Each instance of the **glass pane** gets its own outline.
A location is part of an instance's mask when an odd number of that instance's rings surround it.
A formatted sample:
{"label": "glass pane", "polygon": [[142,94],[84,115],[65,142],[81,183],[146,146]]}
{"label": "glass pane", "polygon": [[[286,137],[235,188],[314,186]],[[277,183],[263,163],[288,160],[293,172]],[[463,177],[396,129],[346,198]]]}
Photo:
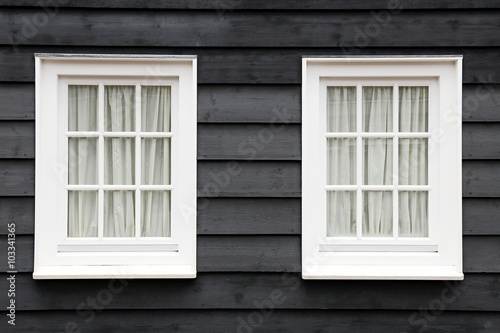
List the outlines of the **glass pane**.
{"label": "glass pane", "polygon": [[393,132],[393,87],[363,87],[363,102],[362,106],[363,120],[363,132]]}
{"label": "glass pane", "polygon": [[147,185],[170,185],[170,139],[166,138],[146,138],[142,140],[142,184]]}
{"label": "glass pane", "polygon": [[97,237],[98,235],[97,225],[98,217],[98,191],[68,191],[68,237]]}
{"label": "glass pane", "polygon": [[399,141],[399,185],[428,185],[428,139],[401,139]]}
{"label": "glass pane", "polygon": [[97,151],[97,138],[68,138],[68,184],[75,185],[97,185],[97,173],[98,158]]}
{"label": "glass pane", "polygon": [[399,87],[399,132],[428,132],[428,87]]}
{"label": "glass pane", "polygon": [[363,229],[362,233],[363,237],[371,237],[392,236],[393,230],[393,212],[392,191],[363,191]]}
{"label": "glass pane", "polygon": [[98,86],[78,85],[68,85],[68,131],[97,131],[97,127],[98,91]]}
{"label": "glass pane", "polygon": [[142,191],[141,196],[141,237],[170,237],[170,191]]}
{"label": "glass pane", "polygon": [[131,237],[135,236],[135,191],[104,191],[104,237]]}
{"label": "glass pane", "polygon": [[363,139],[363,185],[393,185],[393,139],[375,138],[370,138],[368,139]]}
{"label": "glass pane", "polygon": [[356,185],[356,139],[348,138],[340,138],[338,139],[327,139],[327,185]]}
{"label": "glass pane", "polygon": [[104,125],[105,131],[135,131],[135,86],[105,86],[105,106]]}
{"label": "glass pane", "polygon": [[399,191],[399,237],[428,237],[428,193],[424,191],[417,191],[413,192],[403,191]]}
{"label": "glass pane", "polygon": [[327,132],[356,132],[356,87],[327,87]]}
{"label": "glass pane", "polygon": [[327,237],[352,236],[356,235],[356,191],[329,191],[327,194]]}
{"label": "glass pane", "polygon": [[171,88],[167,86],[142,86],[141,93],[142,96],[141,101],[142,106],[141,111],[141,130],[151,132],[170,132],[171,110]]}
{"label": "glass pane", "polygon": [[135,138],[104,138],[104,183],[108,185],[131,185],[135,184]]}

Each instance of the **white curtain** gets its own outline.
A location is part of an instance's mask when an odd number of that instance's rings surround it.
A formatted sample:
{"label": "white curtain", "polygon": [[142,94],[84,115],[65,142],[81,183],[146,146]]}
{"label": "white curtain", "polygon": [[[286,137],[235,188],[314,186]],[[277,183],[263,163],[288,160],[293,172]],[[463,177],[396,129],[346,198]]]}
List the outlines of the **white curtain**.
{"label": "white curtain", "polygon": [[[135,138],[122,138],[108,137],[104,139],[104,184],[111,185],[135,185]],[[113,190],[111,191],[104,191],[104,237],[131,237],[135,236],[135,191],[123,191]],[[114,132],[135,131],[135,86],[106,86],[104,96],[105,130]]]}
{"label": "white curtain", "polygon": [[[404,185],[428,185],[428,163],[427,159],[428,153],[428,143],[427,139],[422,139],[412,138],[412,139],[399,139],[399,184]],[[399,92],[400,99],[399,102],[399,117],[400,121],[399,128],[400,132],[427,132],[428,128],[428,87],[400,87]],[[428,236],[428,222],[427,217],[428,197],[427,192],[421,191],[401,191],[399,194],[399,232],[400,236]]]}
{"label": "white curtain", "polygon": [[[104,224],[103,236],[108,237],[135,237],[135,204],[141,204],[141,237],[166,237],[170,235],[170,191],[141,191],[141,203],[135,203],[135,190],[105,190],[104,195]],[[135,172],[135,138],[104,137],[104,185],[136,185]],[[104,92],[104,130],[110,132],[136,132],[135,115],[135,86],[106,86]],[[98,237],[98,191],[68,191],[68,237]],[[141,144],[141,183],[145,185],[170,185],[170,138],[143,138]],[[98,138],[69,138],[69,168],[68,182],[75,185],[98,184]],[[141,110],[142,132],[169,132],[171,117],[171,96],[170,87],[143,86],[141,95],[142,101]],[[73,131],[97,131],[98,110],[97,112],[98,92],[97,86],[69,86],[69,113],[68,130]]]}
{"label": "white curtain", "polygon": [[[141,215],[141,236],[146,237],[165,237],[170,236],[170,191],[143,191],[141,195],[142,206]],[[142,131],[153,132],[169,132],[171,124],[171,94],[170,87],[150,86],[142,86]],[[146,185],[170,185],[170,139],[166,138],[146,138],[142,140],[142,183]]]}
{"label": "white curtain", "polygon": [[[97,185],[97,138],[69,138],[68,143],[68,184],[76,184]],[[73,237],[97,237],[97,191],[69,191],[68,196],[68,236]],[[70,85],[68,88],[68,129],[71,131],[97,131],[97,97],[98,91],[97,86],[80,86]]]}
{"label": "white curtain", "polygon": [[[336,138],[334,139],[327,139],[327,181],[328,185],[356,185],[356,139],[348,138]],[[327,132],[356,132],[356,87],[328,87],[327,92]],[[327,193],[327,236],[347,236],[356,234],[356,191],[331,191]]]}
{"label": "white curtain", "polygon": [[[363,138],[363,185],[392,185],[393,163],[392,149],[393,145],[392,139],[382,138]],[[363,130],[366,132],[393,132],[393,87],[363,87]],[[392,236],[392,192],[388,191],[365,191],[363,194],[363,236]]]}

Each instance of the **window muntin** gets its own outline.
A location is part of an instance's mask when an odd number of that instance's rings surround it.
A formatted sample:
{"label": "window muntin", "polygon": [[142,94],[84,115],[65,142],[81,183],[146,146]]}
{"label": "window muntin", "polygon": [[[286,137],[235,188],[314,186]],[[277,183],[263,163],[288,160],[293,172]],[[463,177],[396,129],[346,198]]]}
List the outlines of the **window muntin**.
{"label": "window muntin", "polygon": [[391,86],[374,85],[374,80],[366,83],[353,86],[326,84],[326,107],[327,187],[327,237],[356,237],[360,240],[367,237],[390,237],[395,241],[400,237],[428,237],[427,191],[430,187],[420,185],[427,185],[428,156],[428,133],[429,86],[408,86],[395,84]]}
{"label": "window muntin", "polygon": [[[68,192],[68,237],[98,237],[99,241],[107,237],[135,237],[138,241],[142,237],[170,237],[170,167],[171,163],[170,142],[173,135],[171,131],[171,86],[150,86],[137,83],[130,85],[103,84],[97,81],[95,85],[77,85],[78,79],[73,77],[68,85],[68,161],[70,166],[68,175],[71,186]],[[74,191],[81,192],[87,190],[94,195],[72,195]],[[144,189],[141,185],[154,185]]]}

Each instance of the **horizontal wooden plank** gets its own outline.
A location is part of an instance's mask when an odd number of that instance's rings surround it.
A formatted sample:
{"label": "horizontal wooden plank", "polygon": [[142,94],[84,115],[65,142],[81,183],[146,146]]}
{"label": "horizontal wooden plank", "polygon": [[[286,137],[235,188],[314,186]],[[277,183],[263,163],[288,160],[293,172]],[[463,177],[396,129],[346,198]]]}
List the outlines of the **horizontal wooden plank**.
{"label": "horizontal wooden plank", "polygon": [[198,84],[301,84],[301,60],[304,55],[439,55],[460,54],[464,55],[463,78],[464,83],[477,83],[485,85],[500,83],[500,68],[497,64],[500,51],[499,47],[471,48],[362,48],[352,48],[348,47],[340,48],[235,48],[195,48],[141,47],[137,45],[130,47],[120,47],[100,47],[30,46],[14,48],[10,46],[0,46],[0,61],[3,65],[0,69],[0,82],[34,82],[34,53],[47,52],[102,54],[193,54],[198,56]]}
{"label": "horizontal wooden plank", "polygon": [[306,2],[299,0],[277,0],[273,1],[261,0],[224,0],[216,1],[194,0],[172,0],[168,1],[156,0],[141,1],[133,0],[123,0],[119,1],[109,0],[88,0],[84,1],[72,0],[61,0],[57,1],[45,0],[3,0],[0,7],[15,6],[31,7],[48,6],[51,10],[56,2],[60,7],[81,8],[114,8],[137,9],[182,9],[215,10],[221,12],[236,10],[346,10],[381,9],[387,9],[391,6],[399,4],[404,10],[415,9],[430,9],[459,8],[463,9],[486,8],[500,8],[499,3],[494,0],[463,0],[458,2],[451,0],[421,0],[417,1],[407,0],[400,0],[392,2],[385,0],[358,0],[354,1],[332,0],[310,0]]}
{"label": "horizontal wooden plank", "polygon": [[233,332],[243,333],[260,332],[295,332],[312,333],[325,332],[348,333],[356,332],[361,333],[412,332],[419,330],[437,333],[466,332],[496,333],[500,324],[499,313],[471,311],[464,312],[433,309],[420,312],[408,310],[401,311],[387,310],[358,311],[354,310],[299,310],[275,309],[289,301],[286,295],[276,294],[274,298],[255,299],[255,308],[247,310],[112,310],[100,311],[88,309],[77,312],[69,310],[65,311],[21,311],[17,313],[20,319],[16,323],[16,331],[45,333],[78,331],[99,333],[118,332],[132,332],[163,331],[183,333],[200,332],[208,333]]}
{"label": "horizontal wooden plank", "polygon": [[34,234],[34,197],[0,197],[0,234],[3,235],[7,234],[7,227],[10,223],[15,225],[15,232],[17,235],[22,234]]}
{"label": "horizontal wooden plank", "polygon": [[497,176],[500,174],[500,161],[464,161],[462,171],[462,191],[463,197],[500,197],[500,177]]}
{"label": "horizontal wooden plank", "polygon": [[[198,124],[197,148],[199,160],[243,160],[247,161],[258,160],[301,160],[301,125],[295,124],[268,123],[270,124]],[[500,123],[464,123],[463,128],[463,159],[500,159]],[[22,159],[34,157],[34,122],[28,121],[0,121],[0,158],[13,158]]]}
{"label": "horizontal wooden plank", "polygon": [[[301,234],[301,198],[198,198],[198,214],[197,219],[199,235],[264,235],[277,234],[284,235],[288,234],[292,235]],[[463,235],[500,235],[500,199],[486,198],[463,198]],[[0,220],[5,222],[0,224],[0,235],[6,235],[8,223],[16,223],[16,234],[34,234],[34,197],[0,197]]]}
{"label": "horizontal wooden plank", "polygon": [[32,120],[35,116],[35,108],[34,104],[35,100],[35,92],[34,85],[29,83],[17,83],[13,84],[9,83],[0,83],[0,120]]}
{"label": "horizontal wooden plank", "polygon": [[215,159],[231,160],[235,159],[248,161],[257,160],[301,160],[301,126],[296,124],[272,124],[212,124],[208,125],[198,124],[198,160]]}
{"label": "horizontal wooden plank", "polygon": [[300,103],[301,89],[300,85],[262,86],[255,86],[247,85],[242,86],[226,85],[204,86],[198,86],[198,122],[203,123],[228,123],[241,122],[264,123],[300,123],[301,119],[301,107]]}
{"label": "horizontal wooden plank", "polygon": [[20,160],[8,159],[4,160],[0,159],[0,185],[0,196],[30,196],[34,195],[34,181],[35,179],[34,160]]}
{"label": "horizontal wooden plank", "polygon": [[211,234],[218,235],[236,235],[255,234],[259,235],[280,234],[300,234],[301,230],[301,202],[300,198],[198,198],[198,213],[197,217],[198,231],[198,235],[207,235]]}
{"label": "horizontal wooden plank", "polygon": [[[16,310],[74,310],[83,302],[83,307],[90,306],[86,301],[98,298],[105,300],[106,295],[111,293],[112,299],[106,306],[106,310],[121,309],[255,309],[255,300],[269,299],[273,290],[281,291],[288,300],[275,308],[294,309],[370,309],[417,310],[434,305],[430,302],[443,299],[447,311],[500,311],[498,288],[499,274],[467,274],[464,280],[454,283],[439,281],[354,281],[341,280],[333,281],[320,281],[303,280],[298,273],[223,273],[201,273],[194,279],[174,280],[154,279],[118,281],[114,280],[33,280],[31,273],[16,274]],[[4,283],[0,285],[0,293],[6,296],[8,284]],[[5,309],[8,301],[8,297],[1,297],[0,307]],[[1,274],[0,279],[5,281],[7,274]],[[112,294],[110,288],[117,293]]]}
{"label": "horizontal wooden plank", "polygon": [[500,235],[500,199],[484,198],[463,198],[463,233],[469,235]]}
{"label": "horizontal wooden plank", "polygon": [[34,158],[35,149],[35,124],[31,121],[0,121],[0,158]]}
{"label": "horizontal wooden plank", "polygon": [[[301,89],[300,85],[208,85],[199,84],[198,89],[198,123],[240,123],[244,122],[257,123],[270,123],[274,122],[301,123],[301,107],[300,103]],[[479,122],[500,121],[500,84],[465,84],[463,88],[463,122],[475,121]],[[29,120],[34,119],[34,85],[30,83],[0,83],[0,120]]]}
{"label": "horizontal wooden plank", "polygon": [[[301,272],[301,235],[286,235],[281,236],[261,235],[257,236],[233,235],[220,236],[214,235],[197,237],[197,271],[202,272]],[[500,273],[500,236],[464,236],[463,241],[464,273]],[[33,272],[33,235],[18,235],[15,240],[16,254],[16,265],[15,269],[19,272]],[[4,273],[10,270],[7,266],[7,252],[3,250],[0,254],[0,272]],[[0,247],[7,249],[7,236],[0,236]]]}
{"label": "horizontal wooden plank", "polygon": [[301,173],[300,162],[296,161],[241,161],[198,161],[198,180],[197,184],[198,192],[198,197],[295,197],[300,197],[301,191]]}
{"label": "horizontal wooden plank", "polygon": [[[197,184],[199,197],[300,197],[301,191],[301,165],[299,161],[238,161],[199,161]],[[487,161],[483,160],[464,160],[463,165],[463,197],[500,197],[500,161],[496,160]],[[0,160],[0,185],[0,196],[32,196],[34,192],[34,160]]]}
{"label": "horizontal wooden plank", "polygon": [[[295,12],[282,11],[270,13],[254,11],[250,12],[226,11],[221,15],[216,11],[160,11],[100,10],[59,8],[58,12],[44,12],[37,8],[16,8],[3,8],[0,14],[0,30],[5,31],[0,37],[0,45],[41,45],[144,46],[187,47],[195,45],[205,47],[331,47],[351,45],[378,47],[413,47],[500,46],[500,26],[497,9],[476,10],[474,15],[462,10],[406,11],[399,7],[381,14],[368,11],[349,12],[349,16],[342,12],[330,11],[301,12],[299,16]],[[221,37],[221,27],[226,27]]]}
{"label": "horizontal wooden plank", "polygon": [[463,88],[463,101],[462,103],[463,121],[500,121],[500,85],[496,84],[492,84],[484,83],[486,84],[464,85]]}

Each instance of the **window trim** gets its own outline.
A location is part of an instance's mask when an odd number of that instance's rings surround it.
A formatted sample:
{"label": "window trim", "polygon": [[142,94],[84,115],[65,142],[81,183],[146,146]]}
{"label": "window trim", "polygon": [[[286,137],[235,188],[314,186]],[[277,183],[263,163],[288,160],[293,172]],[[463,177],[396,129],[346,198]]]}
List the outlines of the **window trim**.
{"label": "window trim", "polygon": [[[442,279],[459,280],[463,279],[462,267],[461,176],[461,96],[462,56],[362,56],[358,57],[303,57],[302,72],[302,258],[302,275],[304,279]],[[405,240],[399,245],[372,239],[363,243],[356,241],[349,242],[347,238],[332,239],[326,235],[326,159],[325,120],[321,118],[326,112],[325,82],[340,81],[359,84],[370,80],[395,82],[399,79],[420,80],[425,79],[437,83],[439,110],[437,129],[445,131],[449,139],[433,142],[438,151],[436,157],[440,176],[446,168],[447,175],[439,179],[437,199],[442,200],[447,195],[446,206],[430,203],[429,215],[446,225],[448,234],[444,232],[446,227],[434,225],[438,236],[430,242],[430,238]],[[439,134],[429,124],[430,138],[437,139]],[[432,183],[429,173],[429,186],[438,186]]]}
{"label": "window trim", "polygon": [[[196,206],[197,62],[197,56],[130,55],[35,54],[36,124],[36,150],[35,171],[36,177],[35,200],[35,258],[33,278],[38,279],[107,278],[115,277],[128,278],[196,278],[196,214],[192,213]],[[105,238],[102,243],[95,238],[84,238],[66,237],[67,217],[65,205],[67,198],[67,189],[73,185],[67,185],[67,122],[57,116],[61,111],[67,112],[67,97],[62,93],[68,84],[94,82],[107,82],[138,82],[143,85],[167,85],[172,87],[172,126],[169,136],[173,136],[171,144],[171,184],[166,186],[156,185],[130,185],[144,189],[167,188],[171,191],[171,235],[167,237],[146,237],[139,239],[135,237]],[[111,189],[122,185],[108,185]]]}

